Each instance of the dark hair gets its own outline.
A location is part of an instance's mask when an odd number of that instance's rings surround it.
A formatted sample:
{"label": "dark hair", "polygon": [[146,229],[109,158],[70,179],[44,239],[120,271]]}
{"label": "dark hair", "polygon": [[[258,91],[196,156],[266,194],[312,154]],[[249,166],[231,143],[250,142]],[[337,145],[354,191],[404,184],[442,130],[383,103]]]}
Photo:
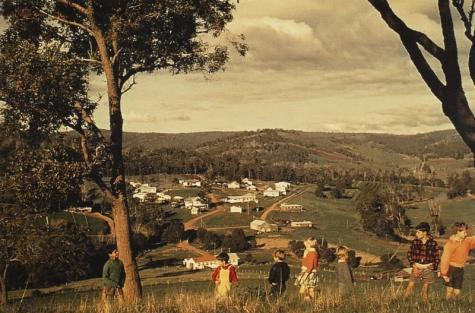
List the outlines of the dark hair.
{"label": "dark hair", "polygon": [[466,230],[468,230],[468,225],[464,222],[455,222],[452,227],[453,234],[455,234],[459,231]]}
{"label": "dark hair", "polygon": [[117,248],[116,246],[111,244],[112,245],[107,245],[104,250],[106,250],[104,251],[108,254],[110,254],[114,251],[118,249]]}
{"label": "dark hair", "polygon": [[218,259],[216,260],[225,261],[227,263],[229,260],[229,255],[227,253],[223,252],[222,252],[218,254],[216,258]]}
{"label": "dark hair", "polygon": [[415,228],[417,230],[422,231],[426,231],[424,232],[429,233],[430,229],[430,225],[426,222],[422,222],[418,224]]}

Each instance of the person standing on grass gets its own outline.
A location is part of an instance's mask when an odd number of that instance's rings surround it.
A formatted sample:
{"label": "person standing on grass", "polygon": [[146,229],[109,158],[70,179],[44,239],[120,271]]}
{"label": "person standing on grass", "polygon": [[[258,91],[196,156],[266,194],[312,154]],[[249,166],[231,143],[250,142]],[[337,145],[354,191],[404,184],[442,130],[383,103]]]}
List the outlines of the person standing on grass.
{"label": "person standing on grass", "polygon": [[448,240],[445,245],[441,259],[440,276],[444,279],[446,287],[446,299],[449,300],[458,298],[462,287],[464,271],[464,265],[468,258],[470,250],[475,248],[475,236],[467,237],[467,233],[468,227],[466,223],[462,222],[455,222],[452,228],[453,235]]}
{"label": "person standing on grass", "polygon": [[303,256],[301,268],[301,272],[298,276],[295,283],[296,286],[300,286],[299,294],[305,301],[309,301],[315,299],[315,294],[318,278],[317,279],[318,259],[318,254],[316,250],[317,241],[313,236],[304,241],[305,249]]}
{"label": "person standing on grass", "polygon": [[289,278],[290,274],[290,269],[288,265],[285,261],[285,252],[279,249],[273,252],[273,258],[275,262],[269,272],[268,282],[271,284],[270,293],[273,296],[281,296],[285,292],[286,288],[286,283]]}
{"label": "person standing on grass", "polygon": [[409,250],[408,249],[407,256],[408,260],[412,268],[410,279],[404,295],[407,297],[411,295],[416,282],[423,282],[421,293],[423,299],[427,301],[429,293],[429,287],[434,281],[435,275],[434,273],[437,269],[440,261],[439,252],[439,248],[437,243],[430,234],[430,225],[426,222],[421,222],[416,227],[415,239],[413,240]]}
{"label": "person standing on grass", "polygon": [[336,253],[338,259],[336,267],[338,286],[340,296],[346,296],[351,293],[353,289],[354,281],[353,274],[349,265],[348,262],[349,257],[348,252],[348,248],[342,246],[338,246]]}
{"label": "person standing on grass", "polygon": [[124,266],[122,262],[119,258],[119,254],[116,248],[110,248],[108,255],[109,255],[109,260],[105,264],[103,268],[103,272],[102,276],[103,280],[102,301],[108,303],[111,297],[117,296],[120,301],[124,301],[123,290],[122,290],[125,280],[125,271]]}
{"label": "person standing on grass", "polygon": [[229,254],[222,252],[216,256],[219,264],[212,274],[212,280],[215,284],[216,288],[215,292],[217,300],[225,300],[230,298],[231,286],[238,283],[238,279],[235,267],[231,264],[228,263],[229,259]]}

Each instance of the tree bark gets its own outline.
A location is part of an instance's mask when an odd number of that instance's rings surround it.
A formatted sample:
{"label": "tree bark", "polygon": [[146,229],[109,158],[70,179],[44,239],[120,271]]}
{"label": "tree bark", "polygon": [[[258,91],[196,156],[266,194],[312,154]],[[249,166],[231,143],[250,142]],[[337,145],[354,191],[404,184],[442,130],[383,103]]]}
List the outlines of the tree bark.
{"label": "tree bark", "polygon": [[136,262],[132,252],[130,224],[129,220],[128,205],[125,197],[121,194],[116,197],[115,196],[112,204],[113,208],[114,223],[116,227],[116,234],[115,232],[117,247],[119,253],[119,257],[125,266],[126,278],[124,288],[124,294],[126,302],[134,302],[142,297],[142,291]]}

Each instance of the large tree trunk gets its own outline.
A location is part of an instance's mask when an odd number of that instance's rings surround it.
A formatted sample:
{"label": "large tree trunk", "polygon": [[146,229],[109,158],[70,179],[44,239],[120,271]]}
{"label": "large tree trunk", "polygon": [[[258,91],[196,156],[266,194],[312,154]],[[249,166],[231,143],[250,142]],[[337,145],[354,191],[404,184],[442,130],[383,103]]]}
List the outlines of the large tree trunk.
{"label": "large tree trunk", "polygon": [[113,199],[113,210],[114,220],[116,227],[116,231],[115,235],[120,258],[124,264],[126,274],[126,278],[124,288],[124,295],[127,302],[133,302],[141,298],[142,294],[140,279],[136,263],[132,253],[130,224],[129,220],[128,205],[126,199],[122,194]]}
{"label": "large tree trunk", "polygon": [[140,279],[136,263],[132,252],[131,235],[131,230],[129,216],[129,210],[126,195],[126,189],[122,150],[122,137],[123,131],[122,129],[123,121],[120,108],[120,97],[114,91],[115,87],[109,95],[110,115],[110,129],[111,133],[110,137],[112,162],[112,172],[111,183],[113,198],[112,204],[115,228],[115,233],[119,257],[124,264],[126,275],[126,279],[124,289],[124,295],[127,302],[133,302],[141,298],[142,294]]}

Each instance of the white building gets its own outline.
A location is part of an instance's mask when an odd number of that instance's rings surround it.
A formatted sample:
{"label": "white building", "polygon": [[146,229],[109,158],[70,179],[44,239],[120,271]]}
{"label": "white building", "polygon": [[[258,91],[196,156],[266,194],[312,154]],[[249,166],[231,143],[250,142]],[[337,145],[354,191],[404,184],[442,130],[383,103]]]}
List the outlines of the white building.
{"label": "white building", "polygon": [[273,189],[269,187],[269,188],[264,191],[263,194],[266,197],[276,197],[280,196],[280,192],[277,190],[273,190]]}
{"label": "white building", "polygon": [[200,211],[200,208],[198,207],[192,207],[190,213],[193,215],[198,215]]}
{"label": "white building", "polygon": [[156,194],[157,192],[157,187],[153,187],[148,185],[149,184],[143,184],[139,186],[141,187],[136,188],[139,193],[151,193]]}
{"label": "white building", "polygon": [[290,224],[291,227],[302,228],[311,228],[313,227],[313,223],[310,221],[292,221]]}
{"label": "white building", "polygon": [[140,202],[144,202],[145,200],[146,195],[147,197],[147,193],[137,192],[139,193],[134,193],[132,197],[139,200]]}
{"label": "white building", "polygon": [[[216,258],[216,256],[210,255],[206,255],[202,256],[193,258],[187,258],[183,260],[183,265],[185,265],[187,269],[194,270],[208,268],[215,268],[219,266],[219,262]],[[237,254],[235,253],[228,253],[229,257],[229,263],[237,267],[239,263],[239,258]]]}
{"label": "white building", "polygon": [[258,201],[255,194],[249,193],[248,193],[244,195],[234,196],[228,196],[226,200],[226,202],[231,203],[238,203],[251,202],[255,202],[257,203]]}
{"label": "white building", "polygon": [[279,182],[275,183],[275,188],[278,189],[282,189],[282,188],[286,190],[290,189],[291,184],[287,182]]}
{"label": "white building", "polygon": [[240,188],[240,184],[238,182],[234,181],[232,182],[227,184],[227,188],[230,189],[238,189]]}
{"label": "white building", "polygon": [[297,204],[293,204],[283,203],[280,205],[280,209],[281,211],[294,212],[301,212],[305,209],[303,209],[303,205]]}
{"label": "white building", "polygon": [[253,185],[247,185],[246,188],[247,190],[252,191],[257,191],[257,187]]}
{"label": "white building", "polygon": [[209,208],[207,207],[209,206],[205,203],[203,203],[201,198],[199,197],[192,197],[184,199],[184,202],[185,208],[192,209],[190,208],[197,207],[203,209]]}
{"label": "white building", "polygon": [[200,180],[195,179],[191,179],[189,180],[182,180],[181,182],[182,186],[187,187],[201,187],[202,184]]}
{"label": "white building", "polygon": [[79,213],[91,213],[93,209],[91,208],[93,207],[71,207],[66,210],[66,211],[74,213],[74,212]]}
{"label": "white building", "polygon": [[270,224],[262,220],[253,220],[250,224],[250,228],[259,232],[269,232],[276,231],[278,230],[278,226],[275,224]]}
{"label": "white building", "polygon": [[230,208],[230,212],[233,213],[242,213],[242,207],[238,206],[231,206]]}

